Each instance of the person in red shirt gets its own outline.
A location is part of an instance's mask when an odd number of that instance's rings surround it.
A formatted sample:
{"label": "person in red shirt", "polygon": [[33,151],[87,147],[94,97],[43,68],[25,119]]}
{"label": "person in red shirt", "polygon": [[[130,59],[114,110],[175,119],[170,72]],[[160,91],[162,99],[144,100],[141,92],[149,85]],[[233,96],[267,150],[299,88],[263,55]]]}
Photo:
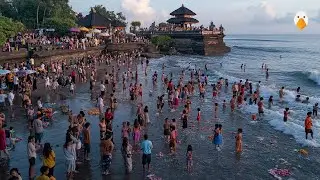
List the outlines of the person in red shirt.
{"label": "person in red shirt", "polygon": [[107,108],[106,112],[105,113],[105,119],[108,123],[109,122],[113,119],[113,113],[112,113],[110,108]]}
{"label": "person in red shirt", "polygon": [[313,135],[312,126],[313,126],[311,117],[312,113],[313,112],[309,112],[308,111],[307,116],[305,120],[305,129],[306,139],[308,139],[308,135],[309,133],[311,134],[311,138],[313,139]]}
{"label": "person in red shirt", "polygon": [[76,73],[74,69],[71,73],[72,81],[74,83],[75,83],[76,75]]}
{"label": "person in red shirt", "polygon": [[283,117],[284,122],[287,122],[288,118],[289,113],[290,115],[289,108],[285,108],[284,115],[284,119]]}
{"label": "person in red shirt", "polygon": [[263,97],[260,97],[260,101],[258,103],[258,110],[259,116],[263,115],[264,114],[263,105]]}

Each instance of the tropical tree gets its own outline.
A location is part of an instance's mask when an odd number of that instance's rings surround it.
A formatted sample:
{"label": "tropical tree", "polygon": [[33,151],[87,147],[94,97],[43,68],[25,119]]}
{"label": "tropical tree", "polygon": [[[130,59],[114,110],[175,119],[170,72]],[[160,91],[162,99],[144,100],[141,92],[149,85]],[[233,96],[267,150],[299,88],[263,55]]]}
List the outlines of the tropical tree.
{"label": "tropical tree", "polygon": [[0,16],[0,45],[4,44],[8,38],[15,35],[19,32],[22,32],[25,28],[25,26],[20,22],[13,21],[12,19],[2,16]]}
{"label": "tropical tree", "polygon": [[102,5],[97,5],[91,8],[93,10],[97,13],[98,13],[106,18],[111,21],[118,21],[125,24],[126,18],[123,14],[122,12],[115,13],[114,11],[109,11]]}
{"label": "tropical tree", "polygon": [[76,21],[75,15],[68,3],[68,0],[0,0],[0,13],[4,16],[11,18],[14,20],[22,22],[26,27],[30,29],[48,26],[47,20],[53,18],[57,18],[66,19],[66,21]]}
{"label": "tropical tree", "polygon": [[134,33],[135,32],[138,26],[140,29],[141,23],[140,21],[133,21],[132,20],[131,25],[133,28]]}
{"label": "tropical tree", "polygon": [[172,42],[172,38],[169,36],[163,35],[159,35],[161,36],[156,36],[151,38],[151,42],[155,45],[162,51],[168,51],[170,48]]}

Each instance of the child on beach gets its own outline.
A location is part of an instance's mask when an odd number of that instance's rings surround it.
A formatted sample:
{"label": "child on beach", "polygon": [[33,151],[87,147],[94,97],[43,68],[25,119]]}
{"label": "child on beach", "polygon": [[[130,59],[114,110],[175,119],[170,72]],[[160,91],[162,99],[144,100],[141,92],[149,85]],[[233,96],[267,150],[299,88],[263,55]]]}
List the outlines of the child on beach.
{"label": "child on beach", "polygon": [[223,100],[223,111],[225,111],[227,106],[226,104],[226,100]]}
{"label": "child on beach", "polygon": [[273,96],[270,96],[268,101],[268,105],[269,109],[272,107],[273,103]]}
{"label": "child on beach", "polygon": [[215,109],[214,107],[215,114],[215,118],[218,118],[218,103],[215,103]]}
{"label": "child on beach", "polygon": [[176,152],[176,146],[177,138],[176,140],[177,136],[176,138],[177,134],[176,131],[176,127],[172,125],[170,127],[171,131],[170,136],[170,141],[169,145],[170,149],[170,153],[172,154]]}
{"label": "child on beach", "polygon": [[182,125],[183,129],[189,128],[188,127],[188,116],[186,110],[183,110],[183,113],[181,117],[183,123],[183,127]]}
{"label": "child on beach", "polygon": [[74,92],[75,86],[73,82],[71,82],[70,85],[70,91],[71,95],[74,95]]}
{"label": "child on beach", "polygon": [[197,108],[198,113],[197,114],[197,121],[200,122],[201,118],[201,112],[200,108]]}
{"label": "child on beach", "polygon": [[187,158],[187,169],[190,174],[191,171],[193,166],[192,155],[192,146],[190,145],[188,145],[187,150],[186,156]]}
{"label": "child on beach", "polygon": [[217,150],[220,151],[220,146],[222,143],[222,132],[221,134],[222,130],[222,125],[220,124],[215,124],[215,128],[214,133],[213,143],[214,143]]}
{"label": "child on beach", "polygon": [[237,153],[241,153],[242,151],[242,130],[243,129],[239,128],[236,137],[235,135],[236,143],[236,151]]}
{"label": "child on beach", "polygon": [[169,142],[170,140],[170,125],[168,121],[168,118],[166,118],[164,124],[163,123],[164,132],[164,136],[166,141]]}
{"label": "child on beach", "polygon": [[133,134],[134,145],[137,145],[138,144],[140,140],[141,132],[140,123],[139,125],[138,121],[135,121],[134,125]]}
{"label": "child on beach", "polygon": [[289,113],[290,115],[289,108],[285,108],[283,120],[285,121],[283,122],[287,122],[288,118]]}

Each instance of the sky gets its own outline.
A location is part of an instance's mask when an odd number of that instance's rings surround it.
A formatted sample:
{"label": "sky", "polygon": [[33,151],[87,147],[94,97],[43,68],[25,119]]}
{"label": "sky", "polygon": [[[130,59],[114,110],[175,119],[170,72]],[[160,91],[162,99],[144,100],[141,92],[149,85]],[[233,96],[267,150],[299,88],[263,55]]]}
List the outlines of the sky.
{"label": "sky", "polygon": [[[223,25],[226,30],[226,33],[233,34],[294,34],[298,33],[307,34],[320,34],[320,5],[319,0],[221,0],[137,0],[69,0],[72,7],[76,12],[80,12],[87,15],[91,6],[98,5],[104,5],[107,9],[112,10],[117,12],[121,11],[126,15],[128,23],[134,20],[141,21],[144,27],[149,27],[151,23],[155,21],[157,23],[164,22],[170,18],[170,13],[181,6],[182,4],[196,13],[195,18],[199,20],[199,25],[209,26],[211,20],[216,26]],[[305,11],[309,19],[308,25],[304,30],[300,31],[295,25],[293,20],[295,15],[299,11]]]}

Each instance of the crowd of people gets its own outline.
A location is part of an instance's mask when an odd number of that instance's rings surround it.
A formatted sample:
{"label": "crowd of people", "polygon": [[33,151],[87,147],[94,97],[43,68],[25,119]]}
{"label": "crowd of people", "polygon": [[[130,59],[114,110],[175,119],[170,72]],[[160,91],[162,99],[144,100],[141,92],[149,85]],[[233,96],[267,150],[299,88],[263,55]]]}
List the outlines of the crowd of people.
{"label": "crowd of people", "polygon": [[[136,117],[132,125],[128,122],[123,122],[121,129],[122,144],[121,149],[127,173],[132,172],[133,168],[132,156],[135,150],[142,149],[142,163],[143,169],[149,171],[151,162],[153,145],[145,131],[151,122],[149,115],[150,107],[144,106],[143,95],[145,91],[143,85],[139,83],[138,72],[136,68],[139,64],[144,71],[145,76],[152,78],[153,86],[162,86],[166,89],[164,93],[157,96],[156,101],[156,111],[158,115],[163,113],[164,108],[168,108],[171,112],[182,110],[180,118],[165,119],[163,125],[163,135],[171,154],[175,154],[179,143],[178,130],[188,128],[188,122],[193,121],[190,116],[193,112],[197,114],[195,121],[200,124],[202,120],[201,108],[191,106],[195,96],[201,101],[208,97],[212,97],[214,104],[213,110],[215,118],[219,118],[220,106],[223,112],[230,108],[231,113],[245,105],[257,105],[257,112],[251,115],[252,120],[262,119],[264,115],[264,100],[260,93],[261,81],[255,84],[248,80],[235,82],[230,87],[228,79],[220,78],[215,84],[208,84],[208,78],[206,74],[208,67],[189,69],[183,69],[179,75],[175,75],[178,81],[174,83],[173,72],[164,74],[167,65],[163,64],[161,77],[156,71],[149,75],[149,60],[140,57],[140,51],[129,52],[115,55],[105,54],[94,56],[89,56],[79,59],[72,63],[61,61],[49,64],[41,63],[40,67],[36,67],[28,61],[12,66],[6,63],[2,68],[10,70],[14,68],[23,69],[37,69],[39,73],[20,77],[12,73],[7,74],[3,81],[7,88],[8,94],[0,93],[0,102],[3,108],[8,109],[6,105],[10,106],[9,111],[14,116],[13,104],[15,95],[19,94],[21,105],[25,110],[30,132],[28,139],[29,179],[43,180],[54,180],[55,154],[49,142],[44,143],[42,138],[46,127],[52,117],[52,110],[44,108],[41,97],[33,97],[32,92],[38,89],[39,78],[44,78],[44,87],[47,92],[68,89],[69,95],[73,97],[76,90],[76,84],[90,82],[89,91],[97,95],[97,106],[100,120],[99,124],[92,124],[86,120],[86,114],[83,110],[76,114],[72,114],[72,111],[67,111],[69,124],[66,135],[63,151],[65,155],[67,178],[72,179],[77,171],[79,162],[91,160],[90,156],[91,150],[91,142],[91,126],[99,126],[100,134],[101,167],[103,176],[110,174],[110,168],[114,151],[114,137],[113,130],[114,113],[117,109],[116,91],[122,91],[126,93],[137,107]],[[8,148],[14,148],[17,141],[13,127],[6,127],[7,121],[3,112],[0,116],[0,151],[10,158]],[[223,125],[218,123],[214,127],[213,134],[210,138],[219,152],[223,143]],[[306,139],[310,133],[313,139],[312,122],[312,115],[317,117],[318,104],[314,105],[313,112],[308,112],[305,121],[305,127]],[[235,138],[235,152],[240,155],[242,151],[242,136],[243,130],[239,126]],[[193,168],[193,158],[192,144],[188,144],[186,152],[187,169],[190,173]],[[36,177],[35,164],[40,152],[43,162],[40,176]],[[224,100],[222,103],[217,100],[221,93],[229,93],[231,88],[231,101]],[[14,168],[10,170],[11,180],[21,178],[18,169]],[[103,78],[97,71],[97,67],[101,64],[106,64],[108,68],[104,73]],[[284,87],[279,90],[279,98],[280,104],[285,95]],[[288,121],[289,107],[284,110],[284,121]],[[272,108],[274,101],[271,95],[268,101],[268,108]],[[264,64],[262,68],[269,77],[268,70]],[[212,88],[212,96],[207,94],[208,88]],[[94,92],[97,87],[100,92]],[[6,104],[6,97],[10,103]],[[299,93],[300,87],[296,91]]]}

